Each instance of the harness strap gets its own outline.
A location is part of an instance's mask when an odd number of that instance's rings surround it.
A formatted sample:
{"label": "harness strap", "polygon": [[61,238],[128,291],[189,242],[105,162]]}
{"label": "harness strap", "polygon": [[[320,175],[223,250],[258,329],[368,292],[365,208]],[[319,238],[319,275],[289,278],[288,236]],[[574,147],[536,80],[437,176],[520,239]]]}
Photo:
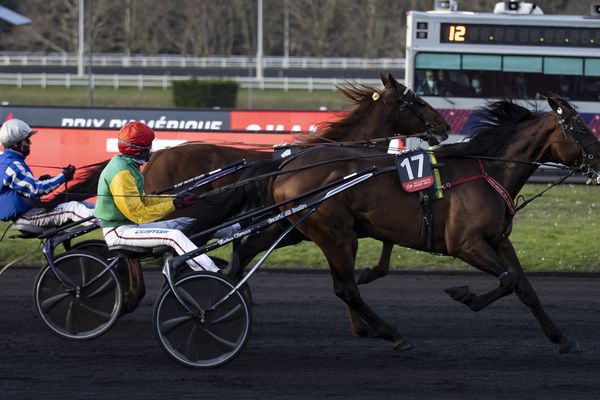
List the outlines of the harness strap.
{"label": "harness strap", "polygon": [[507,205],[509,211],[512,217],[516,214],[516,208],[513,199],[503,186],[496,180],[486,172],[483,161],[480,158],[478,161],[480,166],[481,174],[461,179],[451,182],[446,183],[442,185],[442,189],[448,189],[454,186],[464,183],[470,182],[481,178],[485,179],[490,186],[495,189],[498,194],[502,197]]}

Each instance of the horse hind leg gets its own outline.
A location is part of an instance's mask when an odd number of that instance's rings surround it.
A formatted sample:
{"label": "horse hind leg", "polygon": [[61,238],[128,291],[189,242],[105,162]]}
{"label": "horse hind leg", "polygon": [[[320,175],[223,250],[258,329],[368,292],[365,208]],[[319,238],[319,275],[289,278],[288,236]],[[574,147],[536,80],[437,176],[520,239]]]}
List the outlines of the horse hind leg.
{"label": "horse hind leg", "polygon": [[126,259],[129,277],[129,286],[127,290],[124,294],[124,313],[128,313],[134,311],[138,306],[145,294],[145,284],[143,278],[143,274],[140,261],[136,259]]}
{"label": "horse hind leg", "polygon": [[357,285],[366,284],[385,276],[389,273],[391,256],[394,244],[390,242],[383,242],[382,251],[377,265],[372,268],[366,268],[361,270],[358,275],[357,280]]}

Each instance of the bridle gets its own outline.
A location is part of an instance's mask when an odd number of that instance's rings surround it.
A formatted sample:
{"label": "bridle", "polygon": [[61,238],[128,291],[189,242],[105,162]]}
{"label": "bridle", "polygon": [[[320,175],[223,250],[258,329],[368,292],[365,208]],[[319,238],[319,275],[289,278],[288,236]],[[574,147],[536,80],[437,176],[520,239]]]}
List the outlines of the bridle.
{"label": "bridle", "polygon": [[574,167],[588,176],[596,174],[597,178],[600,174],[589,164],[594,160],[595,156],[587,146],[591,143],[585,143],[580,139],[585,130],[582,128],[580,115],[576,112],[568,118],[564,117],[563,108],[559,107],[555,111],[555,115],[561,127],[564,138],[568,140],[569,136],[573,142],[577,145],[581,154],[581,164]]}
{"label": "bridle", "polygon": [[433,139],[436,139],[434,134],[435,128],[428,120],[425,116],[421,111],[418,106],[425,104],[417,96],[413,91],[413,96],[408,96],[412,91],[407,86],[403,93],[400,94],[396,91],[396,98],[399,103],[399,107],[402,109],[406,107],[412,111],[419,119],[425,127],[425,131],[423,135],[419,135],[418,137],[427,141],[428,142]]}

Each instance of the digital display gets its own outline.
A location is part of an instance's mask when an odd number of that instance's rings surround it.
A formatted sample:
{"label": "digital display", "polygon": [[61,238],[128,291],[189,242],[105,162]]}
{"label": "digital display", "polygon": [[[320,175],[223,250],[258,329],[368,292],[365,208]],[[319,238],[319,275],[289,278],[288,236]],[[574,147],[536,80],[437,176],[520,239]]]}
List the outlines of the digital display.
{"label": "digital display", "polygon": [[441,43],[487,44],[537,46],[587,47],[595,47],[600,48],[600,28],[582,28],[539,26],[518,26],[450,23],[441,23]]}

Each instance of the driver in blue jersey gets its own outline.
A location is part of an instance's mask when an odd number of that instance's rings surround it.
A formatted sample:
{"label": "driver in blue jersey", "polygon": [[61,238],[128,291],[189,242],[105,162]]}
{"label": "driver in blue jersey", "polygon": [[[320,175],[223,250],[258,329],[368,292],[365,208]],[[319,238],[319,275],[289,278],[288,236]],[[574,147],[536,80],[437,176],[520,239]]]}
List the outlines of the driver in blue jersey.
{"label": "driver in blue jersey", "polygon": [[0,157],[0,209],[0,221],[12,221],[16,224],[43,227],[58,226],[71,221],[78,221],[93,215],[93,210],[87,204],[75,201],[63,203],[50,210],[34,206],[32,201],[52,192],[64,183],[72,179],[75,172],[75,166],[69,165],[63,169],[62,173],[56,176],[43,175],[37,180],[33,175],[25,160],[30,153],[31,142],[30,137],[37,132],[33,130],[23,121],[19,119],[10,119],[2,124],[0,131],[0,144],[5,148]]}

